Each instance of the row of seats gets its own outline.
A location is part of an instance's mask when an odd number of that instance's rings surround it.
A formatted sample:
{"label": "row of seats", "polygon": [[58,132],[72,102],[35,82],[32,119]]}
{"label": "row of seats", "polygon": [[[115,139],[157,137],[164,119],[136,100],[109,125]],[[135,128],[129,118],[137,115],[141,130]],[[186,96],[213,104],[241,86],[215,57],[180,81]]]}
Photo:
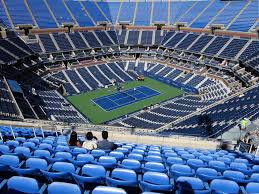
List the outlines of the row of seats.
{"label": "row of seats", "polygon": [[[49,136],[45,138],[40,138],[36,137],[27,139],[23,137],[16,137],[15,141],[9,140],[1,146],[0,164],[2,183],[0,188],[2,193],[11,193],[17,190],[26,193],[38,192],[44,190],[49,193],[54,192],[52,189],[59,189],[68,187],[67,191],[73,188],[75,192],[82,193],[82,191],[117,193],[134,193],[155,191],[161,193],[174,192],[178,193],[195,192],[209,193],[213,192],[240,193],[254,193],[258,192],[259,173],[258,164],[258,158],[250,154],[243,154],[221,150],[210,150],[161,146],[150,145],[152,146],[130,143],[116,143],[119,147],[115,150],[109,153],[102,150],[94,150],[89,153],[85,149],[81,148],[67,147],[67,136]],[[240,168],[245,165],[251,169],[249,172]],[[4,154],[3,148],[10,148],[13,146],[14,152],[7,149]],[[31,155],[21,150],[26,150],[33,151]],[[23,184],[25,180],[32,184]],[[98,187],[98,185],[108,185],[104,187]],[[222,183],[227,187],[221,187]],[[51,157],[50,153],[55,153]],[[226,166],[230,163],[230,168]],[[20,176],[26,176],[21,179]]]}
{"label": "row of seats", "polygon": [[[2,10],[5,5],[14,27],[18,24],[32,24],[41,28],[51,28],[60,26],[64,23],[71,22],[79,25],[80,26],[93,26],[101,22],[107,22],[115,24],[127,21],[136,25],[147,26],[159,21],[160,22],[168,24],[173,24],[177,22],[187,22],[188,26],[196,28],[203,28],[210,24],[224,24],[227,29],[246,32],[253,26],[256,21],[256,1],[246,2],[236,2],[230,1],[228,2],[214,1],[199,2],[201,1],[183,2],[175,2],[171,3],[165,2],[157,2],[153,3],[149,2],[142,2],[138,3],[134,2],[81,2],[83,3],[77,2],[56,0],[54,4],[51,0],[46,1],[40,0],[35,1],[29,0],[26,3],[17,1],[8,0],[8,1],[0,3]],[[8,27],[12,27],[5,12],[2,12],[1,16]],[[27,9],[29,8],[35,19],[35,22]],[[59,3],[59,7],[54,6]]]}

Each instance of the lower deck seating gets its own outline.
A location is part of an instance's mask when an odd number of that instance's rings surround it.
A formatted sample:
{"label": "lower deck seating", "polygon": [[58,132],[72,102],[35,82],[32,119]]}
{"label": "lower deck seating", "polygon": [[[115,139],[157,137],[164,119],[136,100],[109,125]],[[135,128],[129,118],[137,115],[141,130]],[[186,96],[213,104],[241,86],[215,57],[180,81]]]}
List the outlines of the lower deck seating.
{"label": "lower deck seating", "polygon": [[[101,194],[139,194],[144,192],[165,193],[210,193],[214,192],[221,193],[231,193],[236,194],[255,193],[259,193],[259,158],[253,154],[222,150],[195,149],[190,147],[185,148],[181,147],[163,146],[120,142],[114,143],[118,146],[114,151],[94,150],[90,151],[83,148],[73,147],[68,146],[68,137],[55,132],[38,129],[0,126],[1,133],[6,137],[4,142],[0,142],[0,178],[1,183],[0,192],[4,194],[23,193],[46,193],[50,194],[63,193],[69,193],[80,194],[84,193]],[[80,141],[85,141],[84,137],[79,135]]]}

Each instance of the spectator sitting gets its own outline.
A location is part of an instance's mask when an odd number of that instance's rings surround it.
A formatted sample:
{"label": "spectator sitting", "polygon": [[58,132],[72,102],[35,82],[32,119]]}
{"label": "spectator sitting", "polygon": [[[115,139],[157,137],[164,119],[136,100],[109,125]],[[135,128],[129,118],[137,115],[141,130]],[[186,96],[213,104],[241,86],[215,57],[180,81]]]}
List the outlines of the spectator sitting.
{"label": "spectator sitting", "polygon": [[106,131],[102,131],[102,136],[103,140],[98,142],[97,144],[97,148],[99,149],[106,150],[112,150],[116,149],[117,146],[112,142],[111,142],[107,140],[108,138],[108,132]]}
{"label": "spectator sitting", "polygon": [[77,133],[74,131],[72,131],[71,135],[70,133],[70,138],[68,143],[70,147],[71,146],[74,146],[81,147],[81,144],[77,137]]}
{"label": "spectator sitting", "polygon": [[92,132],[87,132],[86,137],[86,141],[84,142],[82,147],[88,150],[92,150],[97,148],[97,145],[95,140],[93,139],[97,139],[97,138],[93,136]]}

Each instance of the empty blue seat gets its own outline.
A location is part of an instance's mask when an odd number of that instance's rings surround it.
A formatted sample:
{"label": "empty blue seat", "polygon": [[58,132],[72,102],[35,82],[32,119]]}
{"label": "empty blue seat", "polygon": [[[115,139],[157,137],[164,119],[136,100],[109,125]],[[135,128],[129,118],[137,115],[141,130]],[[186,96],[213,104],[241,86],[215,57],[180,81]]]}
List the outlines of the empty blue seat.
{"label": "empty blue seat", "polygon": [[143,169],[143,172],[149,172],[147,171],[157,172],[166,173],[167,171],[167,170],[163,164],[158,162],[148,162],[146,163],[145,163],[142,169]]}
{"label": "empty blue seat", "polygon": [[110,169],[115,168],[117,165],[117,161],[115,157],[107,156],[101,156],[98,160],[98,162],[93,162],[96,164],[101,165],[105,168]]}
{"label": "empty blue seat", "polygon": [[18,146],[19,146],[19,142],[14,140],[9,140],[6,142],[6,146],[7,145],[10,147],[14,148]]}
{"label": "empty blue seat", "polygon": [[209,182],[215,179],[219,179],[223,177],[214,169],[212,168],[198,168],[196,172],[196,176],[201,179],[201,180],[205,182]]}
{"label": "empty blue seat", "polygon": [[215,179],[211,182],[210,186],[210,190],[211,190],[213,194],[215,193],[216,194],[229,193],[233,194],[237,194],[239,193],[239,189],[240,189],[237,183],[233,181],[229,180],[221,179]]}
{"label": "empty blue seat", "polygon": [[38,158],[30,158],[26,160],[24,165],[19,167],[9,167],[19,175],[35,175],[39,174],[40,170],[47,170],[48,168],[48,164],[46,160]]}
{"label": "empty blue seat", "polygon": [[153,172],[147,172],[143,174],[143,179],[144,180],[140,181],[140,187],[142,191],[151,191],[164,192],[168,192],[172,190],[174,185],[170,184],[170,180],[168,176],[167,175],[163,173]]}
{"label": "empty blue seat", "polygon": [[11,152],[11,150],[8,145],[0,145],[0,154],[6,154]]}
{"label": "empty blue seat", "polygon": [[161,162],[159,163],[163,162],[163,161],[162,157],[154,155],[148,155],[145,160],[145,161],[150,162]]}
{"label": "empty blue seat", "polygon": [[20,162],[18,157],[17,156],[9,155],[1,155],[0,158],[0,171],[4,170],[4,171],[9,169],[9,166],[16,167],[18,167]]}
{"label": "empty blue seat", "polygon": [[199,159],[203,160],[204,162],[208,163],[213,160],[213,157],[204,155],[200,156],[199,155]]}
{"label": "empty blue seat", "polygon": [[185,193],[202,194],[209,194],[210,192],[210,191],[206,189],[204,184],[203,181],[198,178],[192,177],[188,177],[180,176],[176,181],[176,183],[177,191],[181,193]]}
{"label": "empty blue seat", "polygon": [[33,154],[34,157],[45,158],[51,157],[50,156],[50,152],[47,150],[42,150],[38,149],[40,150],[35,150]]}
{"label": "empty blue seat", "polygon": [[43,150],[47,150],[52,151],[52,145],[47,143],[43,143],[39,144],[38,148]]}
{"label": "empty blue seat", "polygon": [[138,182],[136,172],[132,170],[119,168],[117,168],[113,170],[111,174],[111,177],[106,177],[107,184],[110,186],[117,187],[136,187],[138,186]]}
{"label": "empty blue seat", "polygon": [[246,190],[245,190],[247,194],[258,194],[259,192],[259,183],[248,183],[246,186]]}
{"label": "empty blue seat", "polygon": [[57,152],[70,152],[70,148],[68,146],[58,145],[55,150]]}
{"label": "empty blue seat", "polygon": [[227,179],[232,180],[238,183],[239,184],[243,183],[247,183],[250,181],[246,180],[245,176],[242,172],[229,170],[225,170],[227,171],[224,171],[223,175],[225,179]]}
{"label": "empty blue seat", "polygon": [[55,162],[48,171],[44,170],[40,170],[43,175],[50,181],[48,182],[53,182],[53,180],[67,180],[71,178],[70,174],[76,172],[75,166],[71,163],[63,162]]}
{"label": "empty blue seat", "polygon": [[47,160],[51,163],[57,162],[60,161],[60,162],[63,161],[67,161],[71,159],[72,159],[72,154],[68,152],[56,152],[54,156],[55,157],[47,157]]}
{"label": "empty blue seat", "polygon": [[188,158],[187,163],[192,169],[196,170],[201,167],[206,167],[206,166],[202,160],[198,159],[189,159]]}
{"label": "empty blue seat", "polygon": [[73,149],[71,153],[74,155],[83,154],[87,154],[88,153],[86,149],[83,148],[79,148],[77,147]]}
{"label": "empty blue seat", "polygon": [[130,159],[125,159],[121,162],[122,163],[117,165],[122,168],[134,170],[136,172],[140,172],[141,170],[141,164],[138,160]]}
{"label": "empty blue seat", "polygon": [[16,154],[21,157],[27,157],[31,156],[31,154],[30,149],[26,147],[19,146],[14,149],[14,154]]}
{"label": "empty blue seat", "polygon": [[92,194],[127,194],[126,191],[120,188],[117,188],[105,186],[99,186],[95,188],[92,192]]}
{"label": "empty blue seat", "polygon": [[91,153],[92,156],[93,154],[94,158],[98,158],[102,156],[105,156],[105,151],[103,150],[92,150]]}
{"label": "empty blue seat", "polygon": [[167,165],[172,166],[170,165],[177,164],[184,164],[184,162],[182,158],[178,157],[168,157],[166,161]]}
{"label": "empty blue seat", "polygon": [[82,194],[82,193],[79,187],[75,184],[60,182],[54,182],[49,185],[48,186],[48,194],[56,194],[60,193],[65,194]]}
{"label": "empty blue seat", "polygon": [[36,144],[32,142],[25,142],[24,141],[23,146],[29,148],[33,150],[36,149]]}
{"label": "empty blue seat", "polygon": [[139,154],[132,153],[128,155],[128,159],[132,159],[140,161],[140,162],[143,161],[143,155]]}
{"label": "empty blue seat", "polygon": [[238,162],[232,162],[230,165],[230,169],[234,170],[239,171],[247,175],[251,175],[253,171],[248,167],[246,163]]}
{"label": "empty blue seat", "polygon": [[213,168],[218,171],[220,172],[224,172],[226,170],[230,168],[223,162],[221,161],[210,161],[208,165],[209,167]]}
{"label": "empty blue seat", "polygon": [[119,161],[123,160],[125,156],[124,156],[123,152],[113,151],[109,153],[109,156],[116,158],[117,161]]}
{"label": "empty blue seat", "polygon": [[75,159],[69,159],[70,163],[71,162],[76,166],[82,166],[89,163],[93,163],[94,161],[94,157],[90,154],[78,154]]}
{"label": "empty blue seat", "polygon": [[72,173],[73,178],[75,179],[77,183],[83,187],[84,187],[85,183],[103,183],[105,179],[106,175],[106,171],[104,167],[100,165],[90,164],[85,164],[82,168],[80,172],[78,174],[74,173]]}
{"label": "empty blue seat", "polygon": [[171,176],[176,180],[181,176],[183,176],[190,177],[195,175],[191,168],[187,165],[177,164],[175,164],[171,166],[170,171]]}
{"label": "empty blue seat", "polygon": [[26,194],[36,193],[35,194],[39,193],[43,193],[45,191],[46,187],[46,185],[43,185],[41,188],[40,186],[36,180],[32,178],[16,176],[14,176],[9,179],[8,178],[7,185],[7,193],[10,194],[16,193],[18,192]]}
{"label": "empty blue seat", "polygon": [[253,173],[250,177],[250,181],[255,182],[259,182],[259,173]]}
{"label": "empty blue seat", "polygon": [[26,142],[26,138],[22,137],[17,137],[14,139],[20,143],[22,143]]}

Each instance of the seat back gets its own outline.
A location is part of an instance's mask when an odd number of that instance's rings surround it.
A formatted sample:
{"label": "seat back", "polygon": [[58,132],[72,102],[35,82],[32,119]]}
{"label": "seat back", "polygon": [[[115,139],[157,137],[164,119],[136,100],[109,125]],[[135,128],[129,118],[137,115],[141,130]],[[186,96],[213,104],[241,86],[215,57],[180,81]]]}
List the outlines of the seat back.
{"label": "seat back", "polygon": [[56,194],[60,193],[65,194],[82,194],[82,193],[79,187],[75,184],[60,182],[54,182],[49,185],[47,191],[48,189],[48,194]]}
{"label": "seat back", "polygon": [[0,158],[0,164],[1,164],[14,167],[18,167],[19,165],[19,158],[17,156],[9,155],[1,155]]}
{"label": "seat back", "polygon": [[143,181],[146,182],[153,184],[160,185],[165,185],[169,184],[169,178],[166,174],[157,172],[148,172],[144,173],[143,177]]}
{"label": "seat back", "polygon": [[55,162],[52,167],[52,171],[61,172],[66,172],[75,173],[75,167],[72,163],[64,162]]}
{"label": "seat back", "polygon": [[48,166],[48,164],[46,160],[45,159],[35,158],[30,158],[28,159],[27,159],[25,164],[27,168],[35,169],[46,170]]}
{"label": "seat back", "polygon": [[105,177],[106,175],[106,171],[104,167],[100,165],[90,164],[85,164],[82,168],[82,175],[86,175],[92,177]]}
{"label": "seat back", "polygon": [[212,192],[231,193],[236,194],[239,192],[239,187],[237,183],[233,181],[229,180],[221,179],[216,179],[212,180],[212,181],[210,185],[210,188]]}
{"label": "seat back", "polygon": [[111,177],[117,179],[121,179],[127,181],[137,181],[137,176],[135,172],[135,171],[127,169],[119,168],[117,168],[113,170],[112,173]]}
{"label": "seat back", "polygon": [[7,184],[8,192],[11,193],[14,191],[16,191],[24,193],[38,193],[39,191],[39,187],[38,183],[35,179],[26,177],[14,176],[9,179],[8,178]]}

